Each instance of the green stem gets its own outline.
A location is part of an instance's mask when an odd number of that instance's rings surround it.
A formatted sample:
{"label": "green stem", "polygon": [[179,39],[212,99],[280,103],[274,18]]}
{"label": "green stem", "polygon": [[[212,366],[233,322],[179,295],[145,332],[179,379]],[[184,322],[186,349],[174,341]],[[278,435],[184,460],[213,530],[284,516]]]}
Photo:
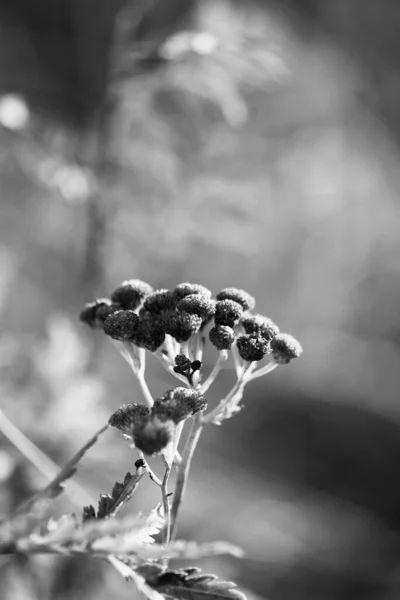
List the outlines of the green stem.
{"label": "green stem", "polygon": [[164,477],[162,483],[161,489],[164,511],[166,522],[165,527],[163,531],[163,542],[166,546],[169,544],[171,532],[171,512],[168,495],[168,483],[169,477],[171,470],[171,466],[167,459],[163,455],[163,460],[165,467],[165,472]]}
{"label": "green stem", "polygon": [[177,528],[177,521],[179,512],[186,489],[189,472],[193,455],[201,434],[203,426],[201,413],[199,411],[194,418],[193,424],[187,440],[183,454],[182,461],[179,466],[171,513],[171,540],[175,539]]}

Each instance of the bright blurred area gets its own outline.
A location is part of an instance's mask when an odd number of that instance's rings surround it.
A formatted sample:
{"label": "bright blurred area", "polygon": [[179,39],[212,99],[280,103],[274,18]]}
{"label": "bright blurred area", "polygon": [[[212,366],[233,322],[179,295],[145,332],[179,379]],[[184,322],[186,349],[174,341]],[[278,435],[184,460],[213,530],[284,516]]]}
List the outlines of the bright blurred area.
{"label": "bright blurred area", "polygon": [[[400,179],[399,175],[400,13],[396,0],[302,0],[205,0],[133,1],[3,0],[0,7],[0,407],[6,417],[60,466],[124,403],[138,401],[140,391],[128,368],[104,335],[80,327],[78,315],[85,302],[108,295],[123,279],[142,278],[157,288],[170,288],[183,281],[200,282],[215,292],[226,286],[242,287],[257,297],[257,308],[299,339],[305,348],[302,358],[249,385],[242,412],[222,427],[208,427],[196,453],[179,535],[204,541],[224,539],[244,548],[245,560],[212,559],[201,563],[205,570],[235,580],[251,600],[370,600],[393,600],[400,595],[400,487],[397,462],[400,450]],[[105,564],[87,560],[3,557],[0,561],[0,597],[5,600],[45,600],[133,598],[133,590]],[[94,502],[131,468],[134,455],[117,432],[109,430],[83,461],[76,480]],[[45,478],[0,431],[0,513],[5,514],[45,484]],[[155,360],[149,362],[149,385],[155,396],[174,385]],[[158,490],[146,482],[126,510],[153,508]],[[221,374],[212,403],[228,387],[233,375],[229,367]],[[77,510],[68,496],[59,503],[59,510]]]}

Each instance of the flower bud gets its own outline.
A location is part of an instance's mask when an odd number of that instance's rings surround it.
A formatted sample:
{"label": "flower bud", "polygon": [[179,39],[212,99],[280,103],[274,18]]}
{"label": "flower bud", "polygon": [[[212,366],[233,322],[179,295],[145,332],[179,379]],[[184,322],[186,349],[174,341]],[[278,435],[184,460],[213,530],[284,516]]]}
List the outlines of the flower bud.
{"label": "flower bud", "polygon": [[139,307],[145,298],[153,292],[152,286],[140,280],[135,279],[124,281],[113,293],[111,297],[112,301],[121,305],[125,309],[134,310]]}
{"label": "flower bud", "polygon": [[246,334],[238,337],[237,342],[237,346],[239,354],[242,359],[246,361],[260,361],[270,350],[269,346],[269,342],[264,338],[260,336],[254,335],[250,335]]}
{"label": "flower bud", "polygon": [[222,325],[217,325],[210,330],[209,334],[209,338],[212,344],[219,350],[229,350],[231,347],[235,339],[235,335],[233,329],[230,327]]}
{"label": "flower bud", "polygon": [[132,310],[119,310],[108,316],[104,322],[104,333],[116,340],[125,341],[134,339],[133,338],[139,323],[139,318]]}
{"label": "flower bud", "polygon": [[256,302],[254,297],[244,290],[232,287],[222,289],[216,296],[216,300],[226,300],[224,299],[232,300],[236,302],[241,305],[244,310],[253,310],[255,306]]}
{"label": "flower bud", "polygon": [[233,327],[235,323],[239,320],[243,313],[243,309],[241,305],[235,301],[229,299],[219,300],[216,304],[215,319],[215,325],[222,325],[230,327]]}
{"label": "flower bud", "polygon": [[294,337],[289,334],[282,333],[276,336],[271,342],[271,349],[273,358],[275,362],[281,365],[283,364],[287,364],[293,359],[299,357],[303,350],[302,346]]}

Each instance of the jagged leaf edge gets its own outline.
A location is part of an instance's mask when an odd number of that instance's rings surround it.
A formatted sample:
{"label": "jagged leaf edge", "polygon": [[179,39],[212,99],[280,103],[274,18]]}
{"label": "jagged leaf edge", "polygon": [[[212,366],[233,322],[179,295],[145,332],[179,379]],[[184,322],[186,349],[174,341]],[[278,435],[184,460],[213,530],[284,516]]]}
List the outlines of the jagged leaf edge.
{"label": "jagged leaf edge", "polygon": [[196,568],[190,568],[174,571],[164,570],[160,567],[154,564],[150,565],[148,564],[138,568],[137,571],[146,581],[149,586],[164,595],[166,599],[185,600],[219,600],[223,599],[236,600],[246,600],[246,596],[236,588],[236,584],[232,582],[224,581],[219,580],[216,575],[208,574],[202,574],[200,570]]}

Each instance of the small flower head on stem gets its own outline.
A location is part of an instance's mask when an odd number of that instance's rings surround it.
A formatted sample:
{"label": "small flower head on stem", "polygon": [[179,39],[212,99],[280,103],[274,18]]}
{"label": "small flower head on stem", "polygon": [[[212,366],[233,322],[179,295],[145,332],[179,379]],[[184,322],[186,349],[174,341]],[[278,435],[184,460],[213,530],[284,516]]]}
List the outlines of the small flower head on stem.
{"label": "small flower head on stem", "polygon": [[237,345],[238,351],[240,356],[243,360],[252,362],[262,360],[264,357],[270,350],[269,342],[261,336],[257,335],[252,335],[246,334],[238,337],[237,341]]}
{"label": "small flower head on stem", "polygon": [[209,333],[209,339],[212,344],[219,350],[229,350],[231,347],[235,339],[235,334],[232,328],[224,325],[217,325],[211,329]]}
{"label": "small flower head on stem", "polygon": [[176,303],[172,293],[166,289],[162,289],[154,292],[148,296],[144,302],[142,309],[143,313],[149,313],[153,315],[160,315],[167,311],[173,310]]}
{"label": "small flower head on stem", "polygon": [[203,286],[199,284],[186,283],[182,283],[177,285],[173,291],[173,295],[177,303],[178,302],[187,296],[195,294],[199,294],[205,297],[211,298],[212,294],[210,290]]}
{"label": "small flower head on stem", "polygon": [[131,279],[123,282],[119,287],[114,290],[111,297],[112,301],[121,305],[123,309],[136,310],[141,305],[145,298],[153,292],[153,288],[147,283],[137,279]]}
{"label": "small flower head on stem", "polygon": [[260,335],[269,341],[277,335],[278,335],[280,331],[279,328],[272,320],[265,316],[259,314],[253,315],[247,313],[242,316],[240,321],[240,325],[245,329],[246,334],[251,334]]}
{"label": "small flower head on stem", "polygon": [[303,350],[301,344],[292,335],[283,333],[276,336],[271,342],[271,349],[273,358],[276,363],[281,365],[284,364],[288,364],[292,360],[299,357]]}
{"label": "small flower head on stem", "polygon": [[112,414],[108,422],[111,426],[115,427],[126,435],[132,436],[134,425],[142,419],[150,414],[150,410],[145,404],[129,404],[127,405],[123,405]]}
{"label": "small flower head on stem", "polygon": [[160,398],[156,400],[152,409],[152,414],[157,416],[162,420],[172,420],[176,424],[191,416],[207,407],[207,402],[204,396],[197,391],[181,387],[177,387],[168,391]]}
{"label": "small flower head on stem", "polygon": [[202,319],[197,315],[184,312],[177,313],[170,313],[165,319],[165,332],[175,338],[176,341],[180,343],[188,341],[189,339],[199,331],[202,324]]}
{"label": "small flower head on stem", "polygon": [[215,325],[222,325],[227,326],[233,328],[235,324],[239,320],[243,313],[243,309],[242,305],[235,301],[230,299],[224,299],[216,302],[215,319]]}
{"label": "small flower head on stem", "polygon": [[118,310],[121,310],[121,305],[113,303],[108,299],[103,299],[99,299],[94,302],[86,304],[80,315],[80,321],[83,323],[88,325],[93,328],[103,328],[104,322],[109,315],[112,314]]}
{"label": "small flower head on stem", "polygon": [[133,438],[136,448],[137,448],[146,454],[151,455],[159,453],[171,442],[175,429],[175,423],[171,420],[162,420],[156,415],[151,414],[143,418],[135,424],[133,432]]}
{"label": "small flower head on stem", "polygon": [[254,297],[244,290],[232,287],[221,289],[221,291],[216,295],[216,300],[232,300],[236,302],[242,306],[243,310],[254,310],[256,302]]}
{"label": "small flower head on stem", "polygon": [[164,322],[160,317],[151,315],[140,319],[136,328],[133,340],[136,345],[146,349],[154,353],[164,342],[165,338]]}
{"label": "small flower head on stem", "polygon": [[215,301],[204,295],[205,294],[193,294],[186,296],[181,300],[178,303],[176,307],[178,312],[186,312],[190,314],[194,314],[200,316],[204,320],[208,319],[215,314]]}
{"label": "small flower head on stem", "polygon": [[125,341],[133,340],[137,328],[139,323],[139,318],[132,310],[119,310],[108,316],[104,322],[104,333],[116,340]]}

